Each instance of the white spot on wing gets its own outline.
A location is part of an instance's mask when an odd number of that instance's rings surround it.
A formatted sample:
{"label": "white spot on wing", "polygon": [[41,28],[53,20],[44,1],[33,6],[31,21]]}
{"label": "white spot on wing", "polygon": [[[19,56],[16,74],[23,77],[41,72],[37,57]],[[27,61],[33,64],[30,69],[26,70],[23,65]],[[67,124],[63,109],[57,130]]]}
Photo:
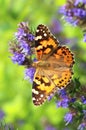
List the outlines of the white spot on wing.
{"label": "white spot on wing", "polygon": [[37,32],[39,32],[38,28],[36,31]]}
{"label": "white spot on wing", "polygon": [[32,93],[33,93],[37,95],[40,93],[34,89],[32,89]]}
{"label": "white spot on wing", "polygon": [[43,48],[44,47],[40,45],[36,48],[39,50]]}
{"label": "white spot on wing", "polygon": [[35,40],[43,39],[42,38],[41,34],[40,36],[35,37]]}
{"label": "white spot on wing", "polygon": [[34,97],[32,99],[33,101],[36,100]]}
{"label": "white spot on wing", "polygon": [[45,38],[47,35],[45,32],[44,34]]}
{"label": "white spot on wing", "polygon": [[45,95],[41,94],[40,97],[43,97]]}

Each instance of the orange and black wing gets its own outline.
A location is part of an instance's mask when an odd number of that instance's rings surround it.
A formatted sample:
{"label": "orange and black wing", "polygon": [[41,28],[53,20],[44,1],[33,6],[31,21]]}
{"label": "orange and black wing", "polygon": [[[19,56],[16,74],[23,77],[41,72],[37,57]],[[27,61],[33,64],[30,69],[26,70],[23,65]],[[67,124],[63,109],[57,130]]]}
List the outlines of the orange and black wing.
{"label": "orange and black wing", "polygon": [[56,89],[55,85],[52,81],[48,76],[45,71],[46,70],[41,70],[40,68],[38,69],[37,69],[35,74],[34,77],[33,85],[32,92],[32,98],[34,105],[38,106],[39,105],[43,104],[48,97],[54,93],[55,93],[55,89]]}
{"label": "orange and black wing", "polygon": [[[48,97],[49,96],[56,92],[57,89],[60,89],[66,87],[71,80],[73,72],[72,73],[72,68],[74,63],[74,59],[73,55],[69,49],[70,48],[68,48],[64,46],[58,46],[59,43],[50,32],[47,27],[43,25],[39,25],[37,28],[36,32],[35,41],[35,48],[37,56],[38,61],[41,62],[42,67],[36,67],[36,71],[34,76],[32,92],[33,102],[36,105],[40,105],[44,103],[44,102]],[[47,68],[47,66],[43,68],[43,66],[42,61],[49,65]]]}
{"label": "orange and black wing", "polygon": [[[57,88],[60,89],[64,88],[68,85],[71,80],[73,74],[73,70],[72,70],[74,63],[74,56],[73,54],[68,47],[64,46],[59,46],[47,60],[48,64],[49,63],[51,67],[48,71],[48,69],[45,70],[47,75],[48,75]],[[49,72],[50,70],[50,74]]]}
{"label": "orange and black wing", "polygon": [[38,25],[35,36],[35,47],[36,55],[38,60],[42,60],[43,58],[43,60],[47,58],[53,51],[53,50],[57,48],[59,43],[56,39],[50,32],[47,26],[41,24],[39,25]]}
{"label": "orange and black wing", "polygon": [[36,72],[34,76],[33,85],[32,94],[33,98],[33,102],[35,105],[39,105],[43,104],[46,99],[53,94],[59,89],[62,89],[66,87],[70,82],[73,74],[72,69],[74,62],[74,58],[72,52],[69,50],[70,49],[64,46],[60,46],[55,50],[54,51],[52,55],[50,55],[50,57],[46,60],[48,61],[44,61],[49,64],[50,64],[50,66],[45,68],[38,68],[37,67]]}

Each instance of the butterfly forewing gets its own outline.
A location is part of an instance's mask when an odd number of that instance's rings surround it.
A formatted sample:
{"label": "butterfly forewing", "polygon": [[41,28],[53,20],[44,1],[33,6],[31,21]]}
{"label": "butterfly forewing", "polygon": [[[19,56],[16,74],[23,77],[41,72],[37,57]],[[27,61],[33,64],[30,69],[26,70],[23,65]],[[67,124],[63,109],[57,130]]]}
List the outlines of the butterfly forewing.
{"label": "butterfly forewing", "polygon": [[47,59],[46,58],[55,48],[57,48],[57,47],[59,43],[56,39],[50,32],[48,28],[44,25],[43,26],[42,24],[38,26],[36,31],[35,42],[35,48],[37,56],[38,61],[39,60],[43,59]]}

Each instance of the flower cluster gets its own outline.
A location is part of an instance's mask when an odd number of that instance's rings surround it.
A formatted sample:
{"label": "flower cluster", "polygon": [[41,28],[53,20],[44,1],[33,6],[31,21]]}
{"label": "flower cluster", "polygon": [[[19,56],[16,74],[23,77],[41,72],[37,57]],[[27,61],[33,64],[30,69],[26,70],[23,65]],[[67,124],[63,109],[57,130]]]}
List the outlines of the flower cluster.
{"label": "flower cluster", "polygon": [[28,79],[29,78],[31,82],[33,79],[33,77],[35,70],[31,65],[32,65],[34,58],[33,59],[34,55],[33,57],[34,51],[33,52],[34,48],[34,35],[28,26],[29,25],[25,22],[21,22],[18,26],[18,30],[15,34],[15,40],[11,41],[10,46],[10,51],[12,55],[11,58],[13,62],[14,63],[19,65],[23,65],[26,66],[25,75],[25,79]]}
{"label": "flower cluster", "polygon": [[[58,93],[59,94],[59,98],[57,102],[56,103],[57,108],[59,107],[68,108],[69,110],[70,111],[66,113],[64,117],[64,119],[66,123],[67,126],[69,123],[73,123],[76,122],[78,130],[85,130],[86,126],[86,95],[85,97],[86,91],[86,87],[84,87],[82,88],[78,80],[76,78],[74,82],[71,82],[73,83],[69,85],[68,88],[60,90]],[[74,85],[75,83],[76,85],[76,86]],[[83,91],[84,88],[84,93]]]}
{"label": "flower cluster", "polygon": [[[78,130],[84,130],[86,127],[86,87],[81,87],[81,86],[78,80],[75,79],[75,81],[71,83],[68,87],[69,88],[63,89],[65,90],[60,90],[56,96],[58,100],[56,103],[58,109],[58,107],[68,108],[69,110],[69,112],[64,116],[64,120],[65,120],[67,126],[70,123],[76,122]],[[18,25],[18,30],[15,34],[15,40],[13,40],[10,44],[10,51],[12,55],[11,58],[13,62],[19,65],[25,66],[26,67],[25,72],[25,79],[30,79],[31,83],[33,80],[34,75],[35,71],[35,68],[32,67],[33,62],[37,61],[36,60],[34,56],[34,35],[28,26],[28,24],[24,22],[23,22]],[[49,100],[53,97],[52,96],[48,98],[50,99]],[[48,129],[49,128],[50,130],[50,127],[46,128]],[[53,24],[56,24],[56,20],[55,23]],[[57,31],[56,29],[55,31]],[[59,98],[58,96],[59,94]]]}
{"label": "flower cluster", "polygon": [[[50,31],[51,29],[52,35],[53,33],[55,37],[58,38],[59,43],[61,43],[61,45],[69,45],[70,46],[72,50],[76,48],[78,40],[76,37],[74,37],[68,38],[64,30],[64,27],[62,25],[62,21],[60,20],[59,13],[56,15],[58,15],[58,19],[56,18],[52,18],[51,22],[49,26]],[[75,45],[75,43],[76,43],[76,44]]]}
{"label": "flower cluster", "polygon": [[60,14],[61,12],[64,16],[65,20],[74,26],[79,26],[84,32],[84,39],[83,39],[85,43],[86,41],[86,0],[67,0],[66,4],[60,8]]}

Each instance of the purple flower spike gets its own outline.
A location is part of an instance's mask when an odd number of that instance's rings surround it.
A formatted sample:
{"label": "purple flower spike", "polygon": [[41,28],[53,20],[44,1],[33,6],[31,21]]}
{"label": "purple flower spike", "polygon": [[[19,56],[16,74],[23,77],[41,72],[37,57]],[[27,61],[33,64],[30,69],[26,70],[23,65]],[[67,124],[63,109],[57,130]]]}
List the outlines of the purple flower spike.
{"label": "purple flower spike", "polygon": [[47,96],[49,97],[47,98],[49,102],[52,98],[53,96],[54,95],[49,95],[51,96]]}
{"label": "purple flower spike", "polygon": [[[85,30],[86,24],[86,0],[67,0],[67,4],[66,2],[65,6],[61,7],[59,12],[64,15],[64,18],[66,21],[74,26],[79,26],[82,30],[82,31],[86,32],[86,28]],[[86,41],[86,37],[84,34],[84,39],[83,39],[85,43]]]}
{"label": "purple flower spike", "polygon": [[1,109],[0,111],[0,120],[2,120],[4,118],[5,114]]}
{"label": "purple flower spike", "polygon": [[83,95],[81,98],[83,104],[86,104],[86,99]]}
{"label": "purple flower spike", "polygon": [[76,7],[79,3],[83,3],[86,4],[86,0],[75,0],[74,6],[75,5]]}
{"label": "purple flower spike", "polygon": [[61,97],[62,98],[63,98],[67,96],[65,89],[61,89],[60,91],[59,89],[59,93]]}
{"label": "purple flower spike", "polygon": [[66,108],[69,106],[69,100],[66,93],[65,89],[60,89],[62,90],[58,90],[60,91],[58,92],[60,96],[61,99],[58,101],[57,102],[57,107],[61,107]]}
{"label": "purple flower spike", "polygon": [[21,41],[20,46],[21,50],[22,48],[22,53],[24,53],[26,55],[31,55],[31,49],[30,45],[27,44],[26,41]]}
{"label": "purple flower spike", "polygon": [[84,35],[83,41],[86,42],[86,32]]}
{"label": "purple flower spike", "polygon": [[35,36],[31,34],[27,34],[28,39],[29,41],[33,41],[35,37],[33,37]]}
{"label": "purple flower spike", "polygon": [[20,65],[22,65],[23,61],[24,63],[25,57],[23,54],[15,52],[13,56],[11,58],[13,62],[13,63],[17,64],[16,63]]}
{"label": "purple flower spike", "polygon": [[21,40],[27,41],[27,44],[29,42],[33,42],[34,38],[34,35],[31,33],[29,27],[28,29],[28,24],[24,22],[21,22],[19,25],[18,32],[15,33],[15,35],[18,41],[21,42]]}
{"label": "purple flower spike", "polygon": [[83,110],[83,112],[86,118],[86,110]]}
{"label": "purple flower spike", "polygon": [[63,108],[67,108],[68,106],[69,100],[70,99],[66,98],[62,101],[62,106]]}
{"label": "purple flower spike", "polygon": [[83,7],[81,6],[80,8],[79,3],[85,4],[86,3],[82,0],[73,0],[75,1],[71,0],[71,1],[68,0],[66,5],[60,8],[60,13],[64,14],[65,18],[67,21],[68,22],[72,24],[76,23],[76,25],[80,25],[80,22],[81,20],[84,21],[86,16],[86,11],[84,5]]}
{"label": "purple flower spike", "polygon": [[56,106],[58,107],[56,108],[62,107],[62,102],[61,101],[57,101]]}
{"label": "purple flower spike", "polygon": [[15,33],[15,37],[20,41],[24,35],[25,36],[27,35],[24,33],[24,29],[22,28],[18,28],[18,32]]}
{"label": "purple flower spike", "polygon": [[57,101],[57,107],[61,107],[66,108],[68,107],[69,99],[67,98],[65,98],[59,101]]}
{"label": "purple flower spike", "polygon": [[74,26],[77,26],[78,20],[75,20],[71,17],[65,17],[65,19],[66,21]]}
{"label": "purple flower spike", "polygon": [[85,130],[86,126],[86,123],[81,123],[78,127],[78,129],[76,130]]}
{"label": "purple flower spike", "polygon": [[73,117],[72,113],[67,113],[64,118],[64,119],[66,123],[66,125],[67,125],[72,122],[73,118]]}
{"label": "purple flower spike", "polygon": [[35,70],[36,69],[32,67],[25,70],[25,79],[30,79],[30,82],[34,82],[33,81]]}

